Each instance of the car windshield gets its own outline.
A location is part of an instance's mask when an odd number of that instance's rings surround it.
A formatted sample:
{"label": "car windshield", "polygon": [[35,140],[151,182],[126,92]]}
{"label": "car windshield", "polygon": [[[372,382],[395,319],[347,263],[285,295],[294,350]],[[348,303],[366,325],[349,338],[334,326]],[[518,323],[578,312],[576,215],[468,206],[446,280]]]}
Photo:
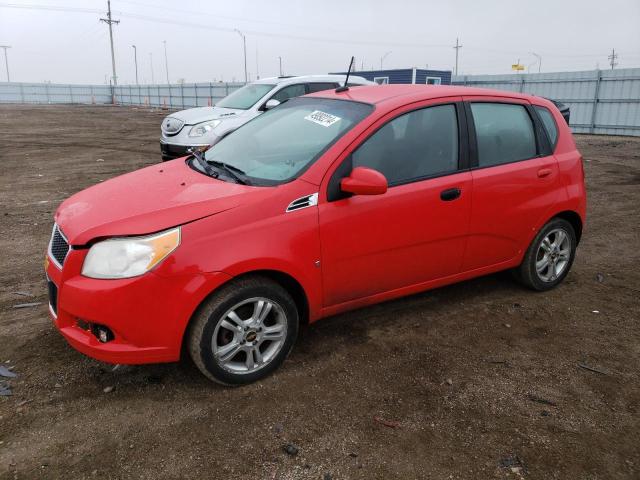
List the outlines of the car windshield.
{"label": "car windshield", "polygon": [[225,108],[246,110],[250,108],[259,100],[276,86],[272,84],[249,84],[235,91],[218,102],[216,106]]}
{"label": "car windshield", "polygon": [[373,110],[373,106],[357,102],[308,97],[292,99],[256,118],[243,126],[206,151],[205,159],[215,165],[222,163],[242,173],[254,185],[276,185],[293,179],[316,160],[322,153]]}

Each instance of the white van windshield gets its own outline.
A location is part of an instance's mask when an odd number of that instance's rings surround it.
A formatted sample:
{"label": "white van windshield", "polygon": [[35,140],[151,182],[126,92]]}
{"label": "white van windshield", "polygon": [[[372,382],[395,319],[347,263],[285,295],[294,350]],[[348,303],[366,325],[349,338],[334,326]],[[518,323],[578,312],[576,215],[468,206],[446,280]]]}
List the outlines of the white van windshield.
{"label": "white van windshield", "polygon": [[292,99],[254,119],[223,139],[205,152],[205,159],[213,165],[223,164],[239,172],[254,185],[273,185],[283,183],[296,177],[310,165],[337,140],[369,114],[374,109],[371,105],[350,101],[326,99],[310,97],[300,98]]}
{"label": "white van windshield", "polygon": [[269,84],[249,84],[235,91],[217,103],[216,106],[225,108],[246,110],[250,108],[271,90],[275,87],[275,85]]}

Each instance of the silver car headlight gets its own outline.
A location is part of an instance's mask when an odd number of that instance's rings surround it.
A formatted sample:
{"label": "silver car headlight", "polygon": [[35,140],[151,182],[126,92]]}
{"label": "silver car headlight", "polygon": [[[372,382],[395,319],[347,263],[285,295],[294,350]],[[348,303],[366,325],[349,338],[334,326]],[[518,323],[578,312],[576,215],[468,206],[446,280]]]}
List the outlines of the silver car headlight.
{"label": "silver car headlight", "polygon": [[141,275],[149,271],[161,262],[179,246],[181,234],[180,226],[157,234],[146,236],[108,239],[94,244],[90,249],[84,261],[81,274],[91,278],[106,279],[128,278]]}
{"label": "silver car headlight", "polygon": [[218,126],[221,122],[221,120],[212,120],[214,121],[204,122],[196,125],[191,128],[188,134],[189,137],[201,137],[203,136]]}

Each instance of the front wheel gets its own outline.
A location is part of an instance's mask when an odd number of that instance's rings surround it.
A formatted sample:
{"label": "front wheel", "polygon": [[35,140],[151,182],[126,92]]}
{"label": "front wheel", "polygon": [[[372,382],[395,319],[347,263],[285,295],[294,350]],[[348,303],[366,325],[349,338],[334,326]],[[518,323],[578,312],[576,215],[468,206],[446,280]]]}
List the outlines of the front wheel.
{"label": "front wheel", "polygon": [[517,270],[517,276],[522,283],[528,287],[538,291],[544,291],[552,289],[562,282],[567,275],[574,261],[577,242],[573,226],[566,220],[559,218],[554,218],[545,225],[536,236],[530,245],[525,255],[522,263]]}
{"label": "front wheel", "polygon": [[191,357],[202,373],[212,380],[227,385],[247,384],[266,377],[280,366],[291,350],[297,336],[298,326],[298,313],[295,303],[287,291],[278,284],[265,277],[257,276],[233,281],[205,301],[194,317],[189,334],[189,349]]}

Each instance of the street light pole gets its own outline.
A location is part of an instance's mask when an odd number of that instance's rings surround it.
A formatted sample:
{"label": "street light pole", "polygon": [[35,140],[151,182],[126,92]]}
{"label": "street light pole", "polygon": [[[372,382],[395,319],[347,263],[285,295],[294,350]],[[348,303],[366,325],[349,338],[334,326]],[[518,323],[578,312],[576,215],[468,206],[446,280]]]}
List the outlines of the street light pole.
{"label": "street light pole", "polygon": [[392,51],[388,51],[381,57],[380,62],[380,68],[382,71],[383,67],[383,62],[386,58],[386,57],[392,53]]}
{"label": "street light pole", "polygon": [[4,48],[5,63],[7,79],[7,82],[10,82],[10,78],[8,62],[7,50],[12,47],[8,45],[0,45],[0,48]]}
{"label": "street light pole", "polygon": [[166,44],[166,40],[163,40],[164,48],[165,59],[166,75],[167,84],[171,83],[169,81],[168,64],[167,49]]}
{"label": "street light pole", "polygon": [[531,52],[531,54],[535,56],[538,60],[538,73],[540,73],[541,69],[541,65],[542,57],[534,52]]}
{"label": "street light pole", "polygon": [[151,51],[149,54],[150,59],[151,75],[151,83],[154,84],[155,84],[154,74],[153,63],[153,57]]}
{"label": "street light pole", "polygon": [[136,45],[132,45],[132,47],[134,50],[134,55],[135,71],[136,85],[139,85],[138,76],[137,54],[137,50]]}
{"label": "street light pole", "polygon": [[247,67],[247,63],[246,42],[246,37],[240,30],[236,29],[233,30],[236,32],[242,37],[243,41],[244,62],[244,68],[245,84],[248,83]]}

